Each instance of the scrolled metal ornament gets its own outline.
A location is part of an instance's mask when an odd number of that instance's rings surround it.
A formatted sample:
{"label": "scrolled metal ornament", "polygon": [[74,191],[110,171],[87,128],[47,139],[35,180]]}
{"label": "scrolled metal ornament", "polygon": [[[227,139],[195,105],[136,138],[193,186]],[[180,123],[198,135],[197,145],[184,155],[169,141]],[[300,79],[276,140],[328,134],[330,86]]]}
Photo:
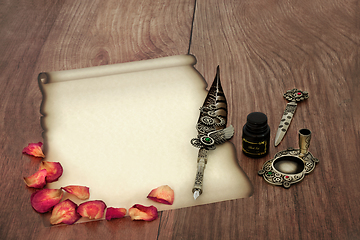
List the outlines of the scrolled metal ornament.
{"label": "scrolled metal ornament", "polygon": [[309,98],[309,95],[307,91],[302,91],[298,89],[294,88],[295,89],[289,90],[285,93],[284,93],[283,97],[287,99],[288,101],[293,102],[299,102]]}

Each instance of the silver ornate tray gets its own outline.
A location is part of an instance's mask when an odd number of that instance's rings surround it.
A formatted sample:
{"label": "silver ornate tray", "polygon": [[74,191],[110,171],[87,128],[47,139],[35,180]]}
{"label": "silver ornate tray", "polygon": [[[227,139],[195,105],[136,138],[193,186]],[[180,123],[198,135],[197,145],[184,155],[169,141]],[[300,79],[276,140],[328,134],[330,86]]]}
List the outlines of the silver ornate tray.
{"label": "silver ornate tray", "polygon": [[286,150],[281,151],[275,154],[273,159],[266,161],[263,165],[262,169],[258,171],[258,174],[263,177],[265,181],[273,185],[277,185],[282,186],[285,188],[290,188],[291,185],[299,182],[304,179],[305,175],[308,174],[314,170],[316,165],[320,161],[312,155],[313,154],[307,151],[309,146],[311,137],[311,132],[306,129],[301,129],[299,132],[299,141],[300,149],[289,148]]}

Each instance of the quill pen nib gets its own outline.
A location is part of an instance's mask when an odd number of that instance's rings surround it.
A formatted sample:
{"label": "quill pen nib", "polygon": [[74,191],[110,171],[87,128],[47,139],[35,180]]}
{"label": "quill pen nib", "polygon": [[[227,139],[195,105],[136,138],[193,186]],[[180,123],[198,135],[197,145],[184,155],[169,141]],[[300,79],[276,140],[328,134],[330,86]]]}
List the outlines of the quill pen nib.
{"label": "quill pen nib", "polygon": [[193,196],[195,200],[200,196],[200,192],[201,191],[198,190],[194,191],[194,192]]}

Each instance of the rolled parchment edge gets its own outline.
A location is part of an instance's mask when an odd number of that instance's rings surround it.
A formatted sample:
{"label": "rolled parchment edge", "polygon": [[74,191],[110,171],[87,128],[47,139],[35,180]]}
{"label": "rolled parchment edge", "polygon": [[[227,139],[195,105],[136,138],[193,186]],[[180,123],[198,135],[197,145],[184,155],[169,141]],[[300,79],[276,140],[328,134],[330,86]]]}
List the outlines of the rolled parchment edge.
{"label": "rolled parchment edge", "polygon": [[188,54],[184,55],[178,55],[159,58],[136,61],[121,63],[106,65],[96,66],[84,68],[61,71],[56,71],[44,72],[40,73],[38,78],[43,77],[45,72],[47,76],[46,81],[41,81],[41,84],[45,84],[68,81],[77,80],[87,78],[93,78],[102,76],[107,76],[126,73],[143,71],[157,69],[162,68],[167,68],[179,66],[190,65],[192,66],[196,64],[197,60],[196,60],[195,56]]}

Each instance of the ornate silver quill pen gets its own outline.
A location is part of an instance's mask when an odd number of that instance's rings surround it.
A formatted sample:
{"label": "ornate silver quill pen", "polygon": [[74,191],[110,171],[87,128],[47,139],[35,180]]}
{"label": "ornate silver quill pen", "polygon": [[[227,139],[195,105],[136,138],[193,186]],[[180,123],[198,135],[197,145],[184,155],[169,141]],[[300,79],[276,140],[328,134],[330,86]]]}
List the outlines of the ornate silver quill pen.
{"label": "ornate silver quill pen", "polygon": [[202,193],[204,172],[207,163],[208,153],[209,150],[214,150],[216,145],[224,143],[234,135],[234,129],[232,125],[226,128],[227,120],[227,103],[220,81],[220,71],[218,66],[215,78],[202,107],[200,109],[200,115],[196,127],[199,135],[191,140],[191,144],[199,149],[197,163],[197,171],[194,186],[192,190],[195,201]]}

